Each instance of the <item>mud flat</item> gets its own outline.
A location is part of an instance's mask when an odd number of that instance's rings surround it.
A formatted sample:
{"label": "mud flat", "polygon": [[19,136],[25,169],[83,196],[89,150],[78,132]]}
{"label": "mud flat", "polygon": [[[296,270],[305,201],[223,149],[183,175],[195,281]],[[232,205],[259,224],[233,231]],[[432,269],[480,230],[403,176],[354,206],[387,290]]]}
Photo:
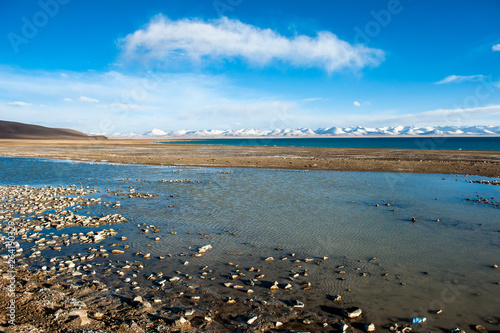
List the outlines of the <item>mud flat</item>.
{"label": "mud flat", "polygon": [[0,140],[0,156],[16,156],[70,159],[92,161],[102,161],[132,164],[191,166],[241,167],[310,170],[366,171],[457,174],[467,174],[494,177],[500,176],[500,151],[450,151],[428,150],[380,149],[292,147],[234,146],[221,146],[182,144],[161,144],[148,140]]}

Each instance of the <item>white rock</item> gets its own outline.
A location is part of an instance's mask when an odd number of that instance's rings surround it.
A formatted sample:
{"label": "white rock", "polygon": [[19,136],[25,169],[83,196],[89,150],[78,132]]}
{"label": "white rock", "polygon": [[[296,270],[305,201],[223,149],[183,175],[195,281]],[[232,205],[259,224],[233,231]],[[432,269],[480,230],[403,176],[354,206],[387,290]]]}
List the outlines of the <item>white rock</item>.
{"label": "white rock", "polygon": [[375,331],[375,325],[372,323],[365,325],[365,329],[367,332],[371,332]]}
{"label": "white rock", "polygon": [[351,318],[355,318],[359,317],[362,313],[362,310],[359,308],[350,308],[352,309],[348,309],[344,310],[344,313],[347,317]]}
{"label": "white rock", "polygon": [[203,246],[198,249],[198,253],[207,253],[205,252],[212,249],[212,246],[210,245],[207,245]]}

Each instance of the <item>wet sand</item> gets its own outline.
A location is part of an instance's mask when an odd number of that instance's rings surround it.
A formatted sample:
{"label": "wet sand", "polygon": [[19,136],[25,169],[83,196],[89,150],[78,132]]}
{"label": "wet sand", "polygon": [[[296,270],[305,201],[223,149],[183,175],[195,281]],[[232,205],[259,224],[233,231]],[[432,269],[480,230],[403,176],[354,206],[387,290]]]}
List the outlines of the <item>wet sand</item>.
{"label": "wet sand", "polygon": [[[153,140],[111,140],[0,140],[0,156],[16,156],[113,162],[117,163],[155,165],[235,167],[311,170],[361,171],[454,174],[467,174],[491,177],[500,177],[500,151],[459,151],[384,149],[334,148],[298,147],[222,146],[183,144],[160,144]],[[427,138],[431,143],[433,138]]]}

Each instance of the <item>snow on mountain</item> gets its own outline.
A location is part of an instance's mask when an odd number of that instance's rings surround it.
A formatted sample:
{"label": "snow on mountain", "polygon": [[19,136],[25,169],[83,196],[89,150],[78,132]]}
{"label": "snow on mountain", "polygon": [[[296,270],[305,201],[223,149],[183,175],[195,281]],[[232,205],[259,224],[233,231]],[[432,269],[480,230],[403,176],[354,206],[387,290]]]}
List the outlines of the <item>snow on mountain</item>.
{"label": "snow on mountain", "polygon": [[434,127],[428,126],[423,127],[419,126],[404,126],[372,128],[360,126],[339,128],[340,127],[331,127],[315,129],[305,128],[293,128],[269,130],[264,130],[252,128],[245,128],[234,130],[229,130],[207,129],[197,131],[193,130],[185,130],[169,131],[156,128],[142,134],[132,133],[114,133],[110,134],[102,133],[100,134],[116,138],[120,137],[123,138],[179,137],[287,137],[321,137],[344,136],[364,136],[368,135],[377,136],[426,136],[439,135],[448,136],[468,135],[472,136],[479,135],[500,135],[500,126],[438,126]]}
{"label": "snow on mountain", "polygon": [[162,136],[167,136],[168,134],[169,133],[162,130],[155,128],[150,131],[143,134],[145,136],[151,136],[155,137]]}

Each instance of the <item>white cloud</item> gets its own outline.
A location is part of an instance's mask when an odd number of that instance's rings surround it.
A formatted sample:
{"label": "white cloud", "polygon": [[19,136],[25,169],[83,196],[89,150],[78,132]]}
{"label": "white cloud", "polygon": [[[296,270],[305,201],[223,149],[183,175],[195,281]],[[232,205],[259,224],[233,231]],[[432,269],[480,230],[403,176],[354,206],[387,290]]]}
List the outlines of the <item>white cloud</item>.
{"label": "white cloud", "polygon": [[458,83],[469,81],[482,81],[486,79],[486,75],[479,75],[463,76],[451,75],[435,83],[437,84]]}
{"label": "white cloud", "polygon": [[308,68],[316,67],[325,70],[330,73],[346,68],[359,69],[369,66],[378,66],[384,59],[384,51],[377,49],[369,48],[362,45],[354,45],[340,39],[330,31],[319,31],[315,37],[303,35],[297,35],[293,37],[286,37],[270,29],[264,29],[235,20],[224,17],[216,20],[206,21],[195,19],[185,19],[173,21],[159,14],[144,28],[136,31],[121,40],[126,58],[159,61],[166,64],[173,63],[188,59],[195,62],[208,59],[212,60],[241,58],[252,64],[261,66],[270,65],[274,62],[283,62],[295,67]]}
{"label": "white cloud", "polygon": [[354,106],[359,107],[362,105],[357,101],[354,101],[353,104]]}
{"label": "white cloud", "polygon": [[428,119],[439,120],[443,123],[448,123],[452,122],[457,123],[464,122],[476,118],[485,116],[500,115],[500,105],[490,105],[490,106],[467,108],[440,109],[402,116],[408,118],[412,118],[426,120]]}
{"label": "white cloud", "polygon": [[[250,88],[246,86],[237,86],[224,75],[200,75],[180,73],[161,73],[139,76],[122,74],[114,72],[87,72],[81,73],[67,72],[67,77],[63,78],[56,72],[44,72],[14,69],[10,70],[0,67],[0,100],[0,119],[31,123],[38,123],[53,127],[72,128],[87,132],[141,132],[156,128],[176,130],[187,129],[251,127],[265,129],[305,127],[314,128],[330,126],[342,126],[357,125],[376,126],[466,124],[476,125],[483,124],[500,125],[500,106],[481,107],[478,102],[477,108],[436,110],[421,113],[379,109],[374,112],[363,111],[367,101],[362,102],[362,107],[353,112],[349,112],[349,104],[342,108],[336,102],[322,107],[316,103],[308,103],[292,94],[288,97],[276,96],[274,92]],[[14,96],[30,96],[31,105],[14,109],[6,102],[17,100]],[[101,102],[96,104],[78,102],[78,97],[73,98],[74,104],[63,100],[69,96],[92,96]],[[401,105],[409,110],[411,105]]]}
{"label": "white cloud", "polygon": [[10,102],[6,104],[7,106],[18,107],[26,107],[31,105],[32,104],[20,101],[13,101],[15,102]]}
{"label": "white cloud", "polygon": [[495,44],[497,45],[493,45],[492,48],[493,51],[500,51],[500,44]]}
{"label": "white cloud", "polygon": [[[229,128],[238,122],[249,127],[264,128],[293,125],[285,113],[299,110],[298,101],[273,95],[269,92],[236,86],[223,75],[201,75],[181,73],[147,73],[141,76],[127,75],[114,72],[67,72],[67,77],[63,78],[59,73],[24,70],[10,70],[0,67],[0,99],[7,100],[8,96],[29,95],[34,104],[28,108],[18,108],[13,119],[12,108],[4,104],[0,106],[0,119],[8,118],[14,121],[33,123],[45,122],[46,126],[72,128],[87,132],[113,132],[144,131],[156,128],[179,130],[189,128],[193,129],[216,128],[227,123]],[[80,103],[69,103],[63,100],[69,96],[90,96],[99,100],[98,104]],[[43,109],[40,104],[48,105]],[[72,101],[79,101],[78,97]]]}
{"label": "white cloud", "polygon": [[324,99],[319,97],[317,98],[307,98],[302,101],[308,102],[311,102],[323,100]]}
{"label": "white cloud", "polygon": [[423,126],[435,126],[452,125],[456,126],[484,124],[498,126],[500,125],[500,105],[490,105],[490,106],[466,108],[439,109],[421,112],[410,113],[398,115],[390,114],[385,114],[382,112],[377,115],[344,115],[336,117],[336,121],[339,126],[364,124],[377,127],[382,126],[416,125]]}
{"label": "white cloud", "polygon": [[79,99],[79,101],[83,102],[94,103],[99,103],[99,100],[92,98],[84,96],[80,96]]}
{"label": "white cloud", "polygon": [[63,101],[67,102],[71,102],[73,100],[70,98],[64,98]]}

